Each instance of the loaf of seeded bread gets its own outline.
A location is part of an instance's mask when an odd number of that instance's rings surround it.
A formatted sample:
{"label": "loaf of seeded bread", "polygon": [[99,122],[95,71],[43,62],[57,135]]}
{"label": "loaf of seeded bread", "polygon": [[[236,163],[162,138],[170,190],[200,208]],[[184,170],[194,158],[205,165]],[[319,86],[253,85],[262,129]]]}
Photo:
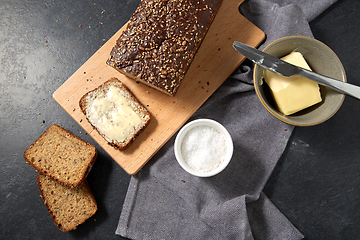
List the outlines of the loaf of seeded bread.
{"label": "loaf of seeded bread", "polygon": [[148,111],[121,81],[116,78],[112,78],[97,88],[85,94],[80,100],[79,105],[89,122],[105,139],[110,145],[122,150],[127,148],[136,139],[139,134],[149,123],[151,117]]}
{"label": "loaf of seeded bread", "polygon": [[197,51],[221,5],[223,0],[142,0],[140,4],[131,18],[126,28],[117,41],[110,54],[107,64],[113,67],[130,78],[148,85],[160,91],[169,95],[174,96],[180,85]]}
{"label": "loaf of seeded bread", "polygon": [[85,179],[88,173],[96,160],[97,152],[94,146],[77,137],[61,127],[54,124],[49,127],[35,142],[28,147],[24,153],[24,158],[27,163],[34,167],[35,170],[42,173],[63,184],[74,187],[80,185]]}
{"label": "loaf of seeded bread", "polygon": [[40,173],[37,175],[37,183],[43,200],[49,213],[57,227],[64,232],[76,229],[78,225],[82,224],[89,218],[95,214],[97,210],[97,204],[86,180],[82,182],[79,186],[73,188],[62,184]]}

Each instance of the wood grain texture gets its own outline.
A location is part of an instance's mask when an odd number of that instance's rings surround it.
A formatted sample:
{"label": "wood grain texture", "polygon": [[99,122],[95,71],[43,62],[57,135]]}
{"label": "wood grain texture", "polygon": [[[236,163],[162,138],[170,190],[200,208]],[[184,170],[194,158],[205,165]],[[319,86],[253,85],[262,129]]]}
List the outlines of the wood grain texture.
{"label": "wood grain texture", "polygon": [[[53,98],[126,172],[131,175],[136,174],[151,158],[182,126],[193,114],[237,68],[245,58],[232,47],[233,41],[239,41],[254,47],[258,46],[265,38],[264,33],[240,14],[238,10],[240,5],[245,0],[224,0],[222,5],[199,49],[176,95],[172,97],[128,78],[106,64],[110,51],[126,26],[125,25],[111,38],[62,85],[53,93]],[[144,106],[148,109],[152,116],[150,123],[128,149],[121,151],[110,146],[89,123],[79,107],[79,100],[84,94],[100,85],[112,77],[116,77],[127,86]]]}

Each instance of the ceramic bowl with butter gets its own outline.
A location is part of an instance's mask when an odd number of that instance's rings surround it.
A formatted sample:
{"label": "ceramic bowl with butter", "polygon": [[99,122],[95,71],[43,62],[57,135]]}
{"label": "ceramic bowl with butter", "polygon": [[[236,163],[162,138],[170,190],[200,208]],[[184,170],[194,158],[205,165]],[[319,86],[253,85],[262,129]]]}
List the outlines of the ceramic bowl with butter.
{"label": "ceramic bowl with butter", "polygon": [[[345,95],[325,86],[317,85],[314,90],[313,82],[307,79],[301,79],[303,85],[296,83],[298,79],[290,80],[285,84],[278,84],[278,79],[281,83],[283,77],[274,73],[272,73],[257,65],[254,66],[254,84],[256,93],[263,106],[274,116],[280,120],[289,124],[297,126],[310,126],[319,124],[331,118],[339,109],[344,101]],[[302,36],[288,36],[277,40],[269,44],[263,51],[269,54],[287,61],[295,65],[301,64],[301,60],[295,58],[293,53],[301,53],[303,59],[311,70],[320,74],[331,77],[340,81],[346,82],[346,78],[345,71],[341,62],[335,53],[327,46],[323,43],[313,38]],[[296,111],[293,109],[301,109]]]}
{"label": "ceramic bowl with butter", "polygon": [[225,127],[219,123],[211,119],[198,119],[188,123],[181,128],[175,139],[174,148],[175,156],[180,166],[186,171],[194,176],[203,177],[210,177],[219,173],[225,169],[231,160],[233,153],[233,142],[229,133]]}

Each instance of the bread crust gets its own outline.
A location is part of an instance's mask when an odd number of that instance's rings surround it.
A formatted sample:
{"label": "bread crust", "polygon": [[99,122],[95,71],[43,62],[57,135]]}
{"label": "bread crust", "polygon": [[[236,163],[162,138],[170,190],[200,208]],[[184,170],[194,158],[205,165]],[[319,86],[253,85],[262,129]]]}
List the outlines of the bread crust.
{"label": "bread crust", "polygon": [[[62,184],[40,173],[37,176],[37,182],[40,193],[46,207],[52,219],[55,224],[61,231],[66,232],[71,230],[75,230],[77,226],[83,223],[89,218],[95,214],[97,210],[97,204],[88,183],[86,179],[78,186],[74,188],[69,187]],[[76,208],[76,204],[81,201],[81,203],[87,202],[85,208],[82,204],[82,208]],[[54,195],[62,195],[59,197],[54,197]],[[55,200],[59,201],[61,204],[57,204]],[[55,187],[50,188],[50,184]],[[55,199],[51,199],[53,196]]]}
{"label": "bread crust", "polygon": [[[146,127],[150,123],[151,116],[147,109],[145,108],[133,94],[118,78],[112,78],[107,81],[98,87],[91,91],[87,93],[80,99],[79,104],[80,108],[86,117],[89,122],[93,127],[108,143],[110,145],[118,149],[123,150],[129,147]],[[90,118],[90,114],[89,108],[91,104],[94,99],[104,97],[108,90],[109,86],[114,86],[119,89],[124,93],[127,100],[129,104],[135,112],[139,115],[142,120],[142,124],[135,129],[134,130],[133,134],[122,141],[118,141],[107,136],[101,130],[97,128]]]}
{"label": "bread crust", "polygon": [[110,54],[107,64],[113,67],[120,72],[133,79],[156,89],[171,96],[175,95],[197,51],[222,3],[223,0],[142,0],[140,4],[131,18],[126,28],[117,41]]}
{"label": "bread crust", "polygon": [[[97,152],[95,147],[66,130],[58,125],[53,124],[33,143],[26,149],[23,156],[26,162],[30,165],[37,171],[63,184],[71,187],[75,187],[81,184],[89,173],[97,158]],[[59,165],[65,165],[66,170],[63,171],[64,176],[58,175]],[[79,156],[74,155],[74,149],[81,149],[83,153]],[[75,176],[69,176],[74,169]],[[58,153],[62,150],[64,150],[62,153]]]}

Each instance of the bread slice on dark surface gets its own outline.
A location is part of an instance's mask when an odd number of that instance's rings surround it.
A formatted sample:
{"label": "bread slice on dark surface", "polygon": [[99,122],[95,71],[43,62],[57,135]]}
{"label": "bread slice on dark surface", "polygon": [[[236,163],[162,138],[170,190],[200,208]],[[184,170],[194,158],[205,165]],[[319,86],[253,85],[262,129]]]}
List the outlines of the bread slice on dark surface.
{"label": "bread slice on dark surface", "polygon": [[109,144],[121,150],[128,148],[132,142],[136,139],[139,134],[149,123],[151,117],[148,111],[122,82],[116,78],[112,78],[101,85],[97,88],[87,93],[80,99],[79,104],[81,109],[90,123]]}
{"label": "bread slice on dark surface", "polygon": [[28,147],[24,153],[24,158],[27,163],[34,167],[35,170],[63,184],[73,187],[80,185],[85,179],[88,173],[96,160],[97,152],[94,146],[81,139],[59,126],[54,124],[49,127],[35,142]]}
{"label": "bread slice on dark surface", "polygon": [[111,66],[128,77],[145,84],[173,97],[178,89],[189,67],[222,3],[222,0],[142,0],[135,12],[130,19],[128,25],[119,38],[110,53],[107,64]]}
{"label": "bread slice on dark surface", "polygon": [[62,184],[40,173],[37,175],[37,182],[42,198],[47,209],[56,226],[64,232],[76,229],[78,225],[83,223],[97,212],[97,204],[89,186],[86,180],[82,182],[79,186],[73,188]]}

